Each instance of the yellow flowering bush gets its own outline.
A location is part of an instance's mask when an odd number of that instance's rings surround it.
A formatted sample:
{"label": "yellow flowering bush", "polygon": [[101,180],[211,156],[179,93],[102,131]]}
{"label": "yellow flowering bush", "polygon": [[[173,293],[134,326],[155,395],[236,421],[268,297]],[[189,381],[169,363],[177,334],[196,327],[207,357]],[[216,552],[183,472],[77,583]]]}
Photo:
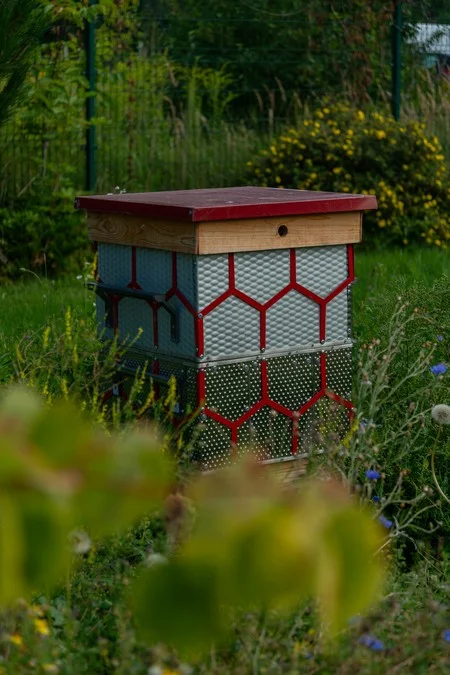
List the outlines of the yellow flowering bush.
{"label": "yellow flowering bush", "polygon": [[301,122],[297,128],[291,128],[279,137],[253,161],[247,164],[250,182],[262,186],[370,194],[376,194],[379,210],[365,214],[364,227],[365,239],[405,245],[420,242],[444,248],[450,244],[450,190],[449,171],[438,138],[425,135],[424,125],[414,122],[397,122],[389,115],[353,109],[343,104],[323,106]]}

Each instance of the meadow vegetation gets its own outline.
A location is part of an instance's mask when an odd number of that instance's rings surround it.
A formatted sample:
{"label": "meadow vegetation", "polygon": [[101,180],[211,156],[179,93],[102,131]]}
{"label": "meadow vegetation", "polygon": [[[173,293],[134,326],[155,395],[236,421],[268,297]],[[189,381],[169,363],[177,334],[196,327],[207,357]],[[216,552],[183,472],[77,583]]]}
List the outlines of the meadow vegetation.
{"label": "meadow vegetation", "polygon": [[[450,671],[450,472],[449,378],[450,354],[449,171],[450,87],[421,66],[421,54],[405,44],[404,95],[401,123],[389,118],[390,49],[386,2],[317,3],[297,20],[298,2],[269,2],[254,17],[251,3],[105,0],[98,3],[43,0],[44,14],[0,45],[7,67],[0,71],[0,153],[0,395],[0,675],[104,673],[147,675],[321,673],[418,674]],[[254,184],[377,194],[379,209],[366,217],[365,242],[356,252],[357,284],[353,287],[355,349],[353,398],[357,412],[346,438],[338,439],[322,427],[326,454],[310,450],[308,471],[317,488],[307,488],[307,481],[282,494],[271,483],[257,482],[254,465],[227,480],[212,476],[200,487],[189,468],[189,446],[174,427],[175,386],[159,400],[140,372],[126,402],[102,397],[113,381],[117,357],[127,346],[105,348],[97,333],[93,294],[84,287],[93,272],[83,216],[72,209],[74,195],[83,186],[86,89],[82,44],[85,21],[96,20],[98,192],[111,192],[117,184],[130,191]],[[305,51],[284,58],[284,78],[278,77],[280,49],[298,42]],[[406,34],[416,11],[407,4]],[[1,5],[4,26],[15,18]],[[270,35],[271,59],[261,59]]]}
{"label": "meadow vegetation", "polygon": [[[386,565],[382,600],[349,624],[331,644],[324,640],[316,603],[309,599],[288,610],[244,608],[230,619],[233,635],[199,660],[175,651],[157,632],[143,639],[128,601],[130,585],[148,561],[173,556],[173,532],[179,525],[177,518],[161,515],[145,518],[124,531],[100,538],[92,535],[78,542],[80,549],[68,580],[15,605],[2,617],[2,664],[4,673],[58,672],[177,673],[193,672],[212,673],[349,672],[356,669],[368,673],[403,672],[422,673],[432,662],[436,672],[444,673],[450,662],[448,623],[448,508],[439,496],[430,469],[430,448],[435,447],[437,480],[448,495],[450,491],[446,466],[450,449],[448,427],[436,425],[431,416],[432,405],[448,402],[448,372],[435,371],[435,366],[449,362],[448,328],[450,324],[449,265],[445,251],[413,250],[384,254],[357,252],[356,266],[358,281],[354,289],[356,350],[354,397],[357,407],[357,421],[343,445],[331,440],[327,457],[311,457],[311,473],[339,476],[359,502],[370,505],[373,520],[381,520],[380,556]],[[113,371],[99,362],[92,294],[83,286],[83,278],[62,281],[26,280],[3,291],[5,321],[1,336],[2,382],[24,382],[45,396],[50,405],[65,399],[77,401],[86,416],[106,429],[134,428],[132,409],[102,416],[99,394]],[[173,631],[191,635],[185,624],[192,620],[182,602],[182,588],[178,596],[155,604],[152,617]],[[164,424],[166,438],[171,430],[162,408],[153,414]],[[270,529],[266,528],[266,539],[271,542]]]}

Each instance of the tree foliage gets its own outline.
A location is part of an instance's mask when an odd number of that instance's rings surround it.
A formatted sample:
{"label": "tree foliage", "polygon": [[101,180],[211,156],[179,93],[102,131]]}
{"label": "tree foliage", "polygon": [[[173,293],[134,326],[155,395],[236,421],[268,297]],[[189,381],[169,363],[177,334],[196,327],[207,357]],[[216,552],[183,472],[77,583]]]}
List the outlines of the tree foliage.
{"label": "tree foliage", "polygon": [[35,51],[50,23],[49,13],[44,6],[37,4],[35,0],[0,0],[0,126],[4,123],[11,113],[14,106],[18,101],[26,81],[27,76]]}

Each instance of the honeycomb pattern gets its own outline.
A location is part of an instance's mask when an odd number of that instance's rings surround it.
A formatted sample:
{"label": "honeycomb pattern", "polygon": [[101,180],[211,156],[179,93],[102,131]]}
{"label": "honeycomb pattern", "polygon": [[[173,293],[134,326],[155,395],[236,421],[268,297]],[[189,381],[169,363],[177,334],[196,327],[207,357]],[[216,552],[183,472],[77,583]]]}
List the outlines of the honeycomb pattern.
{"label": "honeycomb pattern", "polygon": [[[213,311],[204,317],[204,332],[205,350],[207,354],[220,358],[230,357],[238,355],[251,355],[259,352],[259,345],[260,316],[258,311],[241,300],[230,296]],[[245,331],[241,330],[242,326],[245,326]]]}
{"label": "honeycomb pattern", "polygon": [[[177,376],[184,409],[202,407],[202,432],[197,441],[205,468],[217,468],[250,444],[261,459],[282,458],[295,454],[320,441],[325,422],[338,434],[345,428],[353,407],[349,400],[351,386],[351,350],[348,332],[350,312],[348,290],[354,279],[352,245],[225,255],[195,256],[104,244],[99,246],[99,278],[107,284],[157,292],[165,295],[165,302],[177,309],[180,322],[180,342],[172,340],[169,315],[160,302],[129,299],[116,292],[111,295],[113,330],[123,339],[141,327],[144,331],[137,347],[153,360],[153,372]],[[268,358],[268,354],[282,350],[289,353]],[[343,348],[334,349],[336,341]],[[182,358],[190,365],[180,365]]]}
{"label": "honeycomb pattern", "polygon": [[255,252],[250,255],[246,253],[235,253],[235,266],[236,288],[252,298],[260,304],[265,303],[289,283],[290,265],[289,249],[282,250]]}
{"label": "honeycomb pattern", "polygon": [[310,299],[291,290],[267,311],[267,337],[266,348],[272,351],[307,346],[318,342],[320,319],[320,307]]}
{"label": "honeycomb pattern", "polygon": [[261,398],[261,379],[259,363],[255,361],[247,361],[243,363],[235,363],[224,366],[213,366],[206,369],[206,396],[209,408],[218,412],[231,421],[235,421],[239,418]]}
{"label": "honeycomb pattern", "polygon": [[324,299],[341,283],[346,280],[348,273],[347,253],[346,246],[321,247],[302,248],[296,250],[297,283],[308,289]]}
{"label": "honeycomb pattern", "polygon": [[319,360],[317,353],[306,353],[271,358],[267,360],[268,378],[268,390],[269,398],[292,411],[298,410],[303,405],[320,389],[320,373],[318,365]]}
{"label": "honeycomb pattern", "polygon": [[229,261],[227,256],[222,254],[215,254],[217,255],[197,256],[197,263],[198,303],[197,307],[200,312],[200,308],[205,308],[211,303],[227,291],[229,284]]}

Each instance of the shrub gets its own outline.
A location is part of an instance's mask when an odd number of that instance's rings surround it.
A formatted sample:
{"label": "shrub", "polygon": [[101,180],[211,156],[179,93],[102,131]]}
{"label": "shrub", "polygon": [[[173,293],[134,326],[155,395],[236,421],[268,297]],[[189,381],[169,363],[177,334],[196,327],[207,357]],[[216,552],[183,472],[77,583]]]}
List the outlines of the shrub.
{"label": "shrub", "polygon": [[47,276],[53,277],[59,274],[76,273],[82,268],[85,259],[90,250],[83,214],[73,208],[75,194],[73,189],[66,180],[59,181],[56,187],[47,180],[41,180],[38,185],[8,206],[0,207],[0,281],[11,280],[19,277],[24,269]]}
{"label": "shrub", "polygon": [[319,108],[296,128],[290,129],[271,144],[270,148],[261,152],[255,161],[248,164],[251,183],[263,186],[376,194],[379,208],[376,212],[368,212],[365,217],[365,237],[372,241],[379,240],[389,244],[407,244],[420,242],[446,248],[450,239],[450,190],[448,186],[448,171],[439,141],[436,137],[426,137],[423,125],[416,122],[399,123],[377,112],[365,113],[342,104]]}

